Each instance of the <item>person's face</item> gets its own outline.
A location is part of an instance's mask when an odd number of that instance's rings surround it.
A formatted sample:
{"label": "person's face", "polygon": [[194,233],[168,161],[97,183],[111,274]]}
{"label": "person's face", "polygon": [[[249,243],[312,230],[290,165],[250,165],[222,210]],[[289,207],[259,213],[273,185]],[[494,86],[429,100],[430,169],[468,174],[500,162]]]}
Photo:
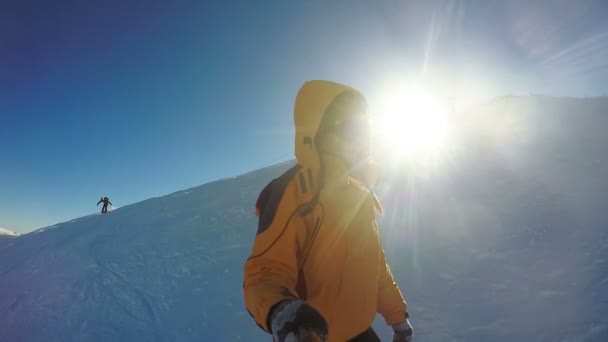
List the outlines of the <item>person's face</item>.
{"label": "person's face", "polygon": [[329,140],[333,141],[334,147],[333,147],[337,154],[350,166],[356,165],[359,162],[367,160],[369,156],[370,134],[367,116],[362,116],[360,117],[353,117],[337,123],[336,129],[332,132],[330,134],[335,136]]}
{"label": "person's face", "polygon": [[345,101],[336,104],[333,112],[324,124],[325,126],[320,142],[321,146],[321,153],[326,152],[338,156],[350,166],[356,165],[358,162],[367,161],[369,156],[370,140],[370,130],[369,119],[366,106],[358,98],[353,101]]}

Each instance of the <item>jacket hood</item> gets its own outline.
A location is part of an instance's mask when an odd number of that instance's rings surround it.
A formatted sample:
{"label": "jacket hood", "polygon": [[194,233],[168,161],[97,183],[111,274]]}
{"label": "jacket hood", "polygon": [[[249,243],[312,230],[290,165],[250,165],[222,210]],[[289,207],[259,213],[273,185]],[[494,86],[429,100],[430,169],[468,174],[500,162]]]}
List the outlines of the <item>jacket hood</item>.
{"label": "jacket hood", "polygon": [[338,99],[346,97],[353,98],[367,106],[365,98],[361,92],[349,86],[328,81],[314,80],[303,84],[296,97],[294,109],[295,137],[295,153],[298,163],[304,167],[316,169],[320,167],[319,155],[315,138],[323,120],[327,113],[336,108],[332,105]]}

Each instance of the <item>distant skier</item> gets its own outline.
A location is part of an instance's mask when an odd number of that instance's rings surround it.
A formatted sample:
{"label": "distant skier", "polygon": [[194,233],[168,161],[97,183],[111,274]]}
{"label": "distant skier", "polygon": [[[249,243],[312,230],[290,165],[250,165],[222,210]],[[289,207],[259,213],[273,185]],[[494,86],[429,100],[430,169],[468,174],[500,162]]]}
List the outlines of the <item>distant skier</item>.
{"label": "distant skier", "polygon": [[377,199],[363,183],[374,184],[378,172],[368,161],[370,134],[366,100],[360,92],[347,86],[325,81],[312,81],[304,84],[296,96],[294,112],[295,130],[295,153],[298,164],[269,183],[261,192],[256,204],[256,213],[259,217],[258,230],[250,256],[244,266],[244,294],[246,307],[259,326],[273,335],[273,342],[299,341],[340,342],[379,342],[379,338],[371,327],[378,311],[393,329],[393,342],[412,342],[413,330],[409,321],[408,306],[394,280],[382,248],[375,216],[381,209]]}
{"label": "distant skier", "polygon": [[101,212],[102,214],[107,212],[108,203],[110,205],[112,205],[108,197],[101,197],[100,201],[97,203],[97,207],[100,203],[104,203],[103,204]]}

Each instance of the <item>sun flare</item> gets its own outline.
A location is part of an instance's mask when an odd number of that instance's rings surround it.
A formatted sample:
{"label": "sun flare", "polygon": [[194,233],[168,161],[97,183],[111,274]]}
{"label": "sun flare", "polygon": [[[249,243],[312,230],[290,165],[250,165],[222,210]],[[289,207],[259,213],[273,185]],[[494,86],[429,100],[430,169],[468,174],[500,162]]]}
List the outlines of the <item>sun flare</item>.
{"label": "sun flare", "polygon": [[381,142],[385,149],[392,155],[399,158],[424,158],[435,155],[440,152],[446,143],[448,132],[448,112],[444,106],[427,91],[420,89],[409,90],[404,88],[386,93],[378,102],[376,108],[372,109],[374,113],[373,126],[374,134]]}

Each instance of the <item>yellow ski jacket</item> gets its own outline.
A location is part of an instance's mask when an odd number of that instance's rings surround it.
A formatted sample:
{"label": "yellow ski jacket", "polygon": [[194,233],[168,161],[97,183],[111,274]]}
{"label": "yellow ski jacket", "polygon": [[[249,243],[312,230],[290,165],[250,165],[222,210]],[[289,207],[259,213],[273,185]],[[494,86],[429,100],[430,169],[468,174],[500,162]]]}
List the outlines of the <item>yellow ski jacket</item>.
{"label": "yellow ski jacket", "polygon": [[294,112],[296,130],[295,153],[298,161],[297,165],[269,183],[260,194],[256,206],[256,212],[259,217],[258,231],[251,254],[244,266],[244,294],[246,307],[261,328],[269,332],[269,314],[273,306],[286,299],[298,298],[304,300],[322,314],[329,326],[328,342],[344,342],[367,330],[373,322],[377,312],[383,315],[388,324],[395,324],[406,320],[407,304],[394,280],[382,249],[375,217],[375,197],[360,183],[349,177],[343,183],[320,187],[320,161],[314,138],[326,109],[337,96],[349,92],[364,97],[358,91],[347,86],[325,81],[311,81],[304,84],[297,95]]}

